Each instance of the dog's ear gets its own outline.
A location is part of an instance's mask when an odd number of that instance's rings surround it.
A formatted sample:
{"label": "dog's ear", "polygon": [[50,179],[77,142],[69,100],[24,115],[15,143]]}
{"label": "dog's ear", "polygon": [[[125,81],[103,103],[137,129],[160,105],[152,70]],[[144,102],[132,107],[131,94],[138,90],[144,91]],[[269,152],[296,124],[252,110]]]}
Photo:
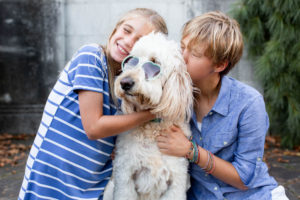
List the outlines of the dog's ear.
{"label": "dog's ear", "polygon": [[161,98],[160,104],[153,111],[159,115],[164,118],[168,118],[174,122],[181,122],[190,118],[191,117],[193,102],[193,90],[191,78],[186,70],[186,66],[184,65],[182,60],[182,63],[180,67],[176,67],[174,71],[170,75],[166,81],[163,87],[163,94]]}

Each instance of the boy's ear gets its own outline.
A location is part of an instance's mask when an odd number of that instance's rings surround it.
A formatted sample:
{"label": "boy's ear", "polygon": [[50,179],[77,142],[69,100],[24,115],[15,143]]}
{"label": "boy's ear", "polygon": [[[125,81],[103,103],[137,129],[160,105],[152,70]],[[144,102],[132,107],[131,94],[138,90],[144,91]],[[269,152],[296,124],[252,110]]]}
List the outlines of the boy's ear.
{"label": "boy's ear", "polygon": [[227,67],[229,63],[228,61],[225,61],[215,66],[215,72],[218,72],[219,73],[225,70]]}

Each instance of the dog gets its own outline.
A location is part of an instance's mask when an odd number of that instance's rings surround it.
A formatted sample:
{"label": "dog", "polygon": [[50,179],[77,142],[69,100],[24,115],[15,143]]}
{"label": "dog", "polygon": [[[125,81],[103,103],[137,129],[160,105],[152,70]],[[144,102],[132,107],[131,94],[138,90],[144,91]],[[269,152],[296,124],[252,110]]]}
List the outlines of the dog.
{"label": "dog", "polygon": [[[182,200],[186,199],[186,193],[189,179],[187,171],[188,165],[188,160],[183,157],[177,157],[165,155],[160,152],[156,142],[156,138],[159,134],[163,134],[165,129],[176,123],[185,133],[186,137],[190,137],[191,134],[188,122],[191,116],[193,100],[193,89],[191,79],[186,69],[179,45],[175,42],[166,38],[166,36],[160,33],[151,33],[139,39],[135,44],[129,56],[125,58],[122,64],[123,72],[115,79],[115,94],[122,100],[121,109],[126,114],[144,110],[149,110],[158,117],[157,118],[127,132],[120,134],[117,138],[116,142],[115,157],[113,161],[113,177],[112,182],[108,184],[111,192],[113,186],[113,195],[112,199],[119,200]],[[103,199],[110,199],[106,197]]]}

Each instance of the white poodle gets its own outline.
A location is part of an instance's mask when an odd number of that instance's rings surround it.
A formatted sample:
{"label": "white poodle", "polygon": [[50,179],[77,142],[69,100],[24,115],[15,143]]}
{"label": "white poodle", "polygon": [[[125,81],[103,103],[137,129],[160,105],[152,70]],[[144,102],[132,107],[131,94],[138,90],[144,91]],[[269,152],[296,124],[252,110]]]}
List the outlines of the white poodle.
{"label": "white poodle", "polygon": [[173,41],[167,40],[165,36],[159,33],[152,33],[143,37],[136,43],[128,57],[124,59],[122,64],[123,70],[122,74],[118,76],[115,82],[115,94],[122,99],[122,112],[127,113],[150,109],[152,113],[156,113],[157,119],[144,124],[128,132],[123,133],[118,136],[116,144],[115,158],[113,162],[113,184],[111,181],[108,187],[114,187],[113,192],[113,197],[108,197],[109,189],[105,192],[105,199],[111,198],[117,200],[155,200],[160,199],[177,200],[182,200],[186,199],[186,193],[188,182],[187,167],[188,169],[188,161],[182,157],[175,157],[162,154],[159,150],[156,143],[156,137],[173,124],[175,124],[182,128],[188,138],[191,134],[188,123],[190,117],[193,100],[193,90],[190,77],[186,70],[186,67],[178,44]]}

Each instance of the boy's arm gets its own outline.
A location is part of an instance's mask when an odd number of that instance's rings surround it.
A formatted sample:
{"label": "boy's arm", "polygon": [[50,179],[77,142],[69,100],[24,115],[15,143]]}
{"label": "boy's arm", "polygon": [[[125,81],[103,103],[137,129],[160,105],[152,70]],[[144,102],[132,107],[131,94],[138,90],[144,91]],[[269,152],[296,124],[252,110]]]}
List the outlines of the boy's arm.
{"label": "boy's arm", "polygon": [[[159,148],[162,153],[174,156],[182,157],[186,156],[189,151],[190,151],[191,143],[185,136],[181,129],[176,126],[171,126],[167,131],[166,129],[166,134],[157,137],[157,143]],[[241,180],[240,176],[235,168],[231,163],[224,160],[214,155],[215,169],[212,174],[214,176],[222,181],[235,187],[242,190],[246,190],[247,188]],[[201,168],[205,167],[207,161],[208,155],[206,150],[200,147],[200,161],[198,164]],[[191,153],[190,156],[194,156]]]}

